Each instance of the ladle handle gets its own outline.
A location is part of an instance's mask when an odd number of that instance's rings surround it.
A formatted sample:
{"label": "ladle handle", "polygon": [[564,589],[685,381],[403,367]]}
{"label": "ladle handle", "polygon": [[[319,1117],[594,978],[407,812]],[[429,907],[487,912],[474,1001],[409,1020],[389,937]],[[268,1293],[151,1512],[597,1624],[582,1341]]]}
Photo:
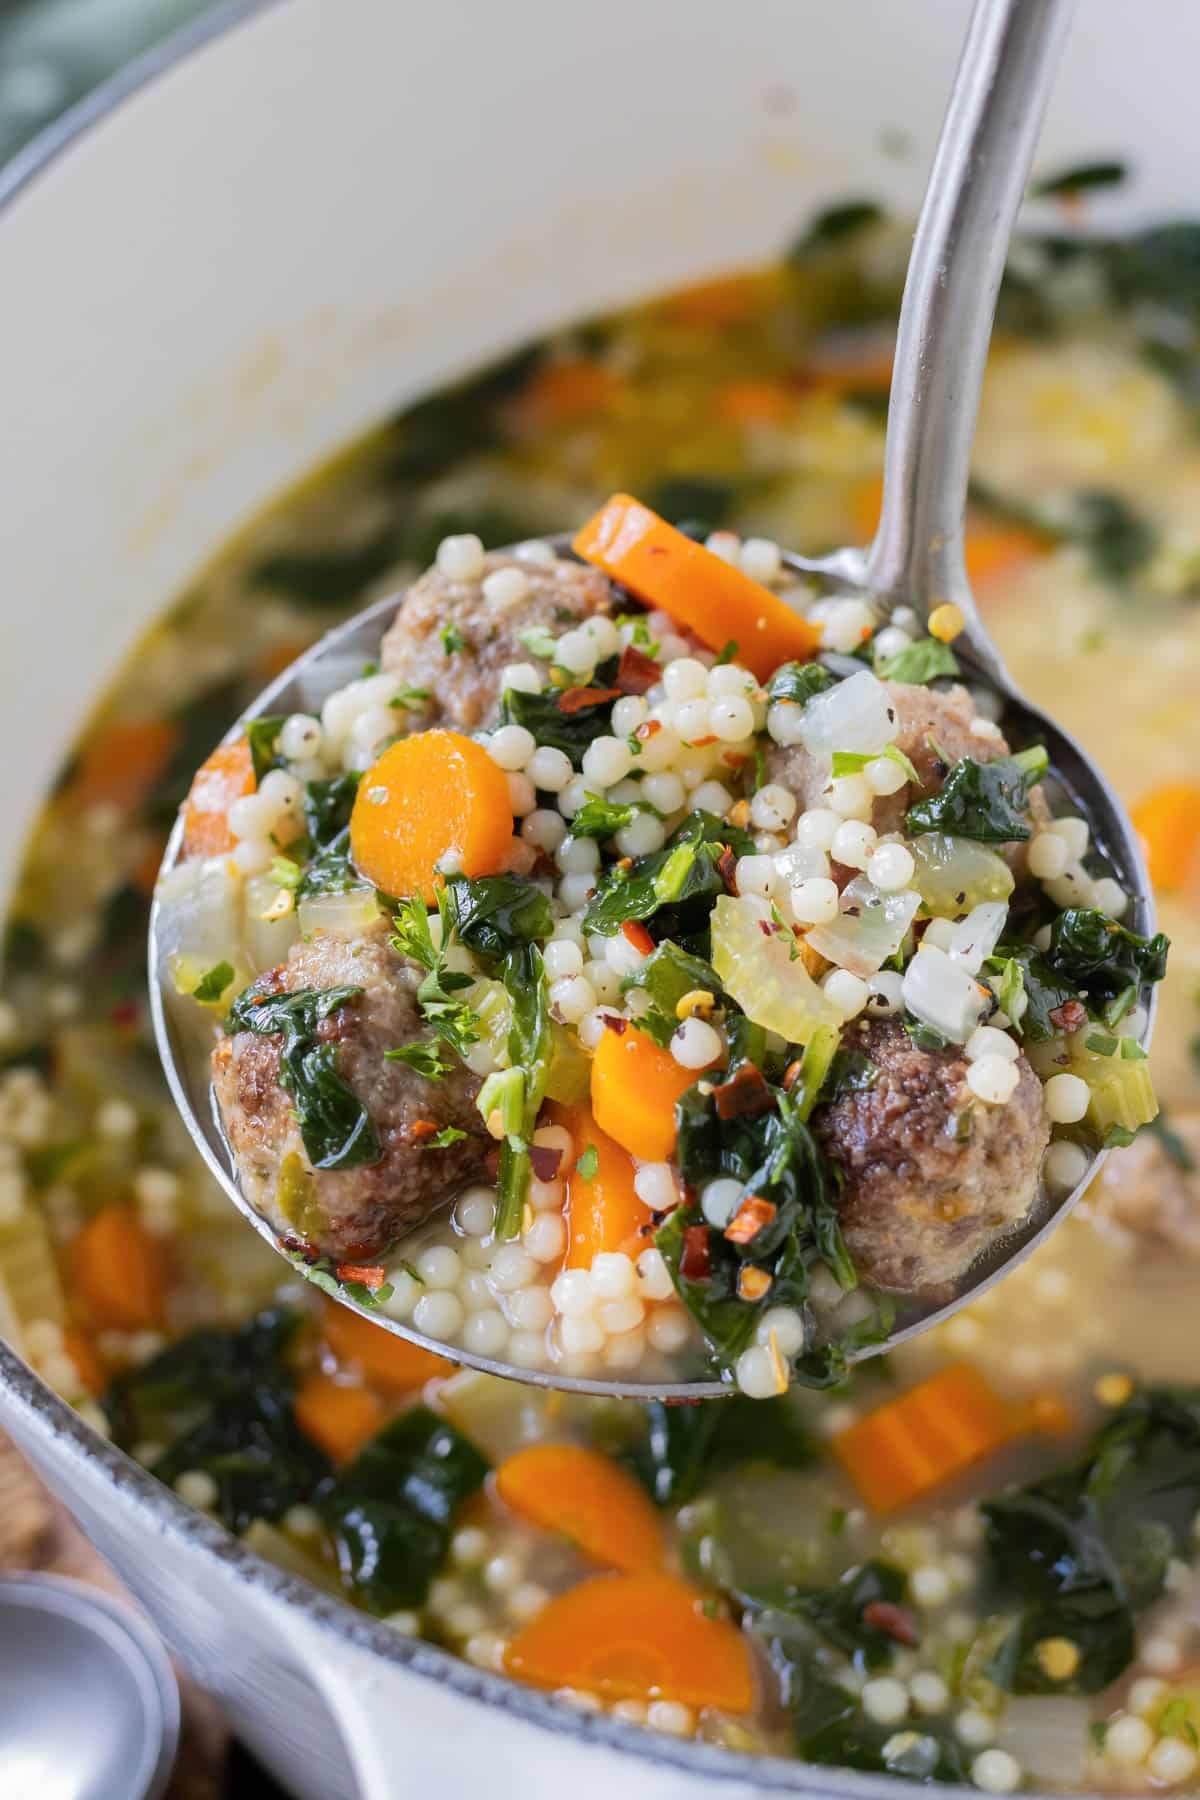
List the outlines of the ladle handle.
{"label": "ladle handle", "polygon": [[871,591],[912,605],[924,617],[940,599],[953,598],[975,620],[964,566],[963,529],[970,456],[997,294],[1052,80],[1069,23],[1073,0],[978,0],[973,10],[917,225],[902,302],[891,390],[880,525],[867,557],[866,584]]}

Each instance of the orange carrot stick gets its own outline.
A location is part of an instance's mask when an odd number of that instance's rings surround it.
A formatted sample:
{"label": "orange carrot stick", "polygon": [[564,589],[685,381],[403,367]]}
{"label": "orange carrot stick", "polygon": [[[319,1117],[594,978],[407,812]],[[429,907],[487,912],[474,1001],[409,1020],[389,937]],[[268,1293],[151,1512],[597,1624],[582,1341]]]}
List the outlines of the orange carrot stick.
{"label": "orange carrot stick", "polygon": [[76,773],[68,788],[71,803],[85,808],[105,804],[129,811],[145,799],[164,770],[179,739],[179,727],[164,719],[118,722],[96,731],[84,744]]}
{"label": "orange carrot stick", "polygon": [[450,1361],[394,1335],[334,1300],[325,1301],[321,1326],[322,1336],[340,1366],[357,1368],[367,1381],[389,1393],[407,1393],[421,1387],[431,1378],[449,1375],[455,1367]]}
{"label": "orange carrot stick", "polygon": [[[648,1241],[641,1236],[641,1228],[649,1223],[652,1212],[634,1191],[634,1165],[628,1153],[597,1126],[589,1104],[566,1106],[554,1103],[548,1110],[553,1122],[564,1126],[573,1135],[574,1153],[558,1172],[565,1184],[564,1214],[567,1226],[567,1247],[563,1267],[590,1268],[597,1253],[623,1251],[636,1257]],[[580,1172],[578,1159],[585,1158],[590,1174]],[[586,1152],[595,1151],[594,1169]]]}
{"label": "orange carrot stick", "polygon": [[382,1428],[386,1416],[381,1401],[363,1386],[343,1384],[326,1375],[315,1373],[307,1377],[296,1393],[294,1407],[296,1422],[307,1437],[321,1448],[335,1463],[349,1461],[364,1444]]}
{"label": "orange carrot stick", "polygon": [[605,1699],[674,1700],[698,1708],[711,1706],[735,1714],[749,1713],[754,1703],[754,1678],[746,1639],[728,1620],[706,1616],[704,1595],[671,1576],[653,1573],[596,1576],[557,1596],[511,1639],[503,1657],[509,1675],[541,1688],[571,1687],[597,1693]]}
{"label": "orange carrot stick", "polygon": [[908,1504],[955,1477],[1014,1437],[1026,1426],[1022,1413],[1003,1400],[974,1368],[964,1363],[948,1366],[898,1398],[875,1409],[832,1439],[833,1452],[869,1506],[884,1513]]}
{"label": "orange carrot stick", "polygon": [[145,1230],[131,1207],[114,1203],[101,1208],[81,1229],[69,1246],[68,1259],[73,1287],[95,1326],[124,1330],[155,1329],[162,1327],[168,1279],[167,1257],[160,1241]]}
{"label": "orange carrot stick", "polygon": [[390,746],[362,778],[350,822],[351,853],[361,873],[390,896],[418,894],[432,902],[444,859],[454,857],[458,868],[470,878],[496,872],[511,841],[513,820],[507,777],[480,744],[463,734],[437,729],[406,736]]}
{"label": "orange carrot stick", "polygon": [[756,582],[674,528],[629,495],[617,494],[578,532],[572,543],[579,556],[597,565],[650,606],[660,607],[689,628],[715,651],[735,641],[738,659],[762,681],[784,660],[812,658],[820,644],[820,632],[768,588]]}
{"label": "orange carrot stick", "polygon": [[1159,892],[1168,893],[1190,886],[1200,873],[1200,785],[1190,782],[1174,782],[1159,786],[1146,795],[1132,810],[1133,823],[1141,838],[1153,885]]}
{"label": "orange carrot stick", "polygon": [[193,780],[185,808],[184,852],[188,857],[207,857],[228,854],[236,842],[228,826],[228,812],[234,801],[255,791],[256,782],[249,742],[244,737],[217,748],[202,765]]}
{"label": "orange carrot stick", "polygon": [[628,1026],[624,1032],[606,1031],[598,1044],[592,1063],[592,1107],[597,1124],[632,1155],[646,1161],[664,1161],[670,1157],[676,1139],[675,1104],[699,1078],[701,1071],[685,1069],[643,1032]]}
{"label": "orange carrot stick", "polygon": [[541,1528],[566,1538],[592,1560],[629,1572],[660,1569],[665,1556],[665,1538],[657,1510],[635,1478],[602,1452],[576,1445],[545,1443],[524,1448],[505,1460],[496,1471],[496,1491],[508,1507]]}

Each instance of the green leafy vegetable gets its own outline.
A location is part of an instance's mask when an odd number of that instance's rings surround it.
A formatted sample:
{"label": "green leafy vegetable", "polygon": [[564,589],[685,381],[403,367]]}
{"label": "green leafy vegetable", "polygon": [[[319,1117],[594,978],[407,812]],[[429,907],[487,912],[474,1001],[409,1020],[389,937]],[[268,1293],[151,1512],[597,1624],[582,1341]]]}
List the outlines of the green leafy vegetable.
{"label": "green leafy vegetable", "polygon": [[[1098,1692],[1123,1673],[1136,1654],[1135,1616],[1162,1595],[1169,1559],[1188,1554],[1193,1523],[1200,1501],[1200,1390],[1161,1387],[1138,1393],[1104,1426],[1076,1464],[983,1504],[991,1575],[1006,1606],[1020,1605],[1020,1618],[997,1650],[987,1673],[1000,1685],[1015,1693]],[[1076,1672],[1066,1681],[1053,1681],[1040,1666],[1035,1647],[1048,1637],[1067,1637],[1081,1650]]]}
{"label": "green leafy vegetable", "polygon": [[1083,994],[1090,1011],[1095,1015],[1118,999],[1123,999],[1130,986],[1159,982],[1166,973],[1169,939],[1161,931],[1149,940],[1129,930],[1097,909],[1069,908],[1054,918],[1046,960],[1057,975],[1073,984]]}
{"label": "green leafy vegetable", "polygon": [[1049,757],[1041,747],[983,764],[965,756],[953,765],[940,793],[923,799],[908,809],[905,826],[910,836],[931,832],[943,832],[985,843],[1003,843],[1026,840],[1033,834],[1027,816],[1029,793],[1046,772]]}
{"label": "green leafy vegetable", "polygon": [[648,1434],[631,1459],[641,1479],[659,1506],[679,1506],[691,1499],[722,1469],[764,1462],[785,1469],[806,1468],[817,1460],[818,1452],[790,1395],[757,1401],[735,1394],[729,1398],[685,1407],[653,1400],[644,1406]]}
{"label": "green leafy vegetable", "polygon": [[822,1673],[811,1659],[791,1660],[777,1642],[772,1658],[781,1674],[792,1723],[793,1743],[797,1755],[810,1763],[884,1773],[919,1783],[969,1784],[969,1757],[943,1722],[923,1719],[902,1729],[877,1723],[867,1716],[858,1697]]}
{"label": "green leafy vegetable", "polygon": [[322,849],[334,842],[348,828],[361,777],[356,773],[349,772],[331,778],[308,781],[305,786],[304,815],[307,835],[313,849]]}
{"label": "green leafy vegetable", "polygon": [[884,216],[883,210],[877,202],[863,200],[851,200],[832,205],[818,212],[789,254],[789,260],[803,260],[816,251],[843,244],[866,229],[881,222]]}
{"label": "green leafy vegetable", "polygon": [[260,981],[245,988],[232,1005],[224,1028],[229,1034],[247,1030],[259,1036],[282,1036],[279,1084],[289,1094],[306,1153],[314,1169],[342,1169],[377,1162],[382,1153],[377,1133],[364,1106],[337,1073],[337,1045],[317,1040],[318,1026],[340,1008],[360,998],[361,988],[343,986],[325,990],[303,989],[274,993]]}
{"label": "green leafy vegetable", "polygon": [[769,702],[781,701],[803,706],[816,695],[825,691],[834,684],[834,676],[818,661],[783,663],[772,675],[767,688]]}
{"label": "green leafy vegetable", "polygon": [[960,673],[960,665],[949,646],[937,639],[930,637],[915,642],[899,651],[880,666],[877,672],[882,678],[902,683],[924,685],[940,678],[956,676]]}
{"label": "green leafy vegetable", "polygon": [[626,920],[644,921],[669,909],[668,927],[679,921],[684,927],[672,934],[685,937],[690,929],[706,930],[712,899],[726,888],[718,866],[724,849],[731,848],[735,856],[749,854],[754,847],[751,835],[703,811],[692,812],[676,829],[662,850],[636,859],[628,869],[615,864],[601,878],[584,914],[584,931],[601,936],[613,936]]}
{"label": "green leafy vegetable", "polygon": [[639,1018],[638,1027],[664,1048],[679,1027],[678,1003],[688,994],[699,991],[716,995],[722,992],[719,980],[709,963],[685,951],[670,940],[664,940],[622,983],[622,991],[636,989],[645,992],[650,1002],[650,1010]]}
{"label": "green leafy vegetable", "polygon": [[891,743],[883,751],[871,753],[834,752],[832,759],[832,773],[835,778],[859,773],[871,762],[881,758],[892,761],[903,773],[907,781],[919,790],[923,784],[913,763],[897,745]]}
{"label": "green leafy vegetable", "polygon": [[228,961],[221,961],[211,967],[202,977],[192,992],[192,997],[202,1003],[209,1004],[219,1000],[234,978],[234,968]]}
{"label": "green leafy vegetable", "polygon": [[451,1147],[458,1142],[465,1141],[468,1134],[462,1129],[451,1126],[446,1126],[437,1131],[425,1144],[425,1148],[439,1149]]}
{"label": "green leafy vegetable", "polygon": [[560,690],[551,689],[535,694],[507,688],[501,699],[500,724],[518,724],[530,731],[538,745],[558,749],[567,755],[576,769],[582,768],[584,752],[596,738],[611,732],[612,696],[583,705],[573,711],[563,711],[559,704]]}
{"label": "green leafy vegetable", "polygon": [[265,716],[245,721],[244,728],[251,754],[256,782],[260,784],[269,771],[279,765],[278,740],[286,719],[281,716]]}
{"label": "green leafy vegetable", "polygon": [[490,960],[499,960],[518,944],[548,938],[554,930],[554,912],[548,897],[531,882],[514,876],[493,876],[471,879],[459,876],[447,882],[447,913],[459,938],[469,949]]}
{"label": "green leafy vegetable", "polygon": [[443,1079],[451,1071],[451,1064],[444,1059],[441,1044],[436,1040],[418,1041],[386,1051],[384,1059],[402,1063],[424,1078],[437,1081]]}
{"label": "green leafy vegetable", "polygon": [[630,824],[639,809],[632,805],[618,803],[589,793],[583,805],[570,821],[570,835],[574,838],[606,839]]}
{"label": "green leafy vegetable", "polygon": [[1060,974],[1046,957],[1029,944],[999,945],[996,953],[986,961],[983,978],[992,991],[998,1004],[1012,1020],[1019,1033],[1034,1042],[1043,1041],[1057,1034],[1063,1028],[1049,1015],[1069,1002],[1081,998],[1078,986]]}
{"label": "green leafy vegetable", "polygon": [[451,623],[446,623],[440,628],[439,635],[444,654],[448,657],[461,651],[466,648],[466,639],[458,628]]}
{"label": "green leafy vegetable", "polygon": [[343,893],[365,886],[350,858],[350,828],[346,827],[323,848],[305,868],[295,890],[299,898],[326,893]]}
{"label": "green leafy vegetable", "polygon": [[501,1240],[514,1236],[519,1228],[531,1173],[530,1145],[546,1086],[552,1043],[548,987],[542,954],[532,943],[519,943],[506,955],[501,976],[509,996],[511,1010],[508,1040],[509,1074],[521,1077],[521,1106],[520,1131],[507,1129],[501,1145],[494,1233]]}
{"label": "green leafy vegetable", "polygon": [[1030,191],[1035,198],[1042,198],[1077,195],[1082,192],[1119,185],[1129,177],[1126,163],[1115,160],[1106,160],[1075,165],[1034,183]]}
{"label": "green leafy vegetable", "polygon": [[447,893],[443,886],[437,897],[442,929],[440,948],[433,945],[427,906],[419,894],[402,901],[394,914],[392,945],[399,954],[417,963],[427,972],[417,991],[417,1000],[426,1021],[437,1036],[443,1039],[458,1056],[464,1056],[470,1045],[478,1041],[478,1027],[471,1007],[458,996],[474,985],[474,977],[464,971],[450,970],[445,959],[453,937]]}
{"label": "green leafy vegetable", "polygon": [[646,506],[673,523],[690,522],[693,527],[692,535],[700,535],[701,525],[705,536],[712,529],[721,525],[729,518],[738,492],[736,485],[723,477],[700,474],[667,475],[652,485],[646,496]]}
{"label": "green leafy vegetable", "polygon": [[267,555],[253,566],[248,577],[252,587],[286,593],[294,602],[322,609],[347,605],[382,576],[398,561],[402,547],[395,532],[388,528],[359,545],[298,552],[278,552]]}
{"label": "green leafy vegetable", "polygon": [[1184,1173],[1194,1172],[1197,1167],[1196,1159],[1182,1137],[1170,1125],[1166,1109],[1164,1107],[1155,1119],[1144,1128],[1157,1138],[1162,1147],[1164,1153],[1173,1164]]}
{"label": "green leafy vegetable", "polygon": [[874,1559],[850,1568],[833,1584],[826,1586],[779,1584],[738,1594],[744,1604],[756,1610],[769,1610],[777,1624],[779,1614],[802,1620],[827,1644],[845,1654],[856,1668],[870,1672],[891,1662],[897,1643],[895,1636],[882,1628],[873,1615],[874,1608],[886,1607],[890,1616],[901,1606],[907,1586],[904,1572],[882,1560]]}
{"label": "green leafy vegetable", "polygon": [[588,1144],[578,1158],[576,1164],[576,1170],[582,1179],[587,1180],[593,1179],[599,1166],[599,1158],[596,1146]]}
{"label": "green leafy vegetable", "polygon": [[472,1444],[449,1422],[420,1405],[402,1414],[373,1438],[318,1502],[320,1513],[333,1539],[342,1573],[360,1603],[378,1615],[423,1605],[432,1579],[445,1558],[454,1521],[463,1503],[481,1488],[489,1466]]}

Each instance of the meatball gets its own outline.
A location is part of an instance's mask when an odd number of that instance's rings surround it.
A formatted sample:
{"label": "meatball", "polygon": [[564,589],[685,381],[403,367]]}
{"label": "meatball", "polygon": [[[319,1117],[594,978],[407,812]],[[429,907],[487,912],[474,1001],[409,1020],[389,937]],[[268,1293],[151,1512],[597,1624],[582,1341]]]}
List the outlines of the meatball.
{"label": "meatball", "polygon": [[1180,1251],[1190,1256],[1200,1256],[1200,1111],[1171,1111],[1170,1128],[1194,1166],[1186,1168],[1165,1149],[1162,1136],[1141,1132],[1130,1146],[1114,1151],[1087,1195],[1088,1210],[1098,1220],[1163,1251]]}
{"label": "meatball", "polygon": [[[939,792],[951,765],[967,756],[984,763],[1011,754],[1003,736],[979,735],[971,727],[980,716],[968,691],[959,685],[944,692],[922,685],[886,682],[900,720],[895,745],[912,763],[923,785],[919,796],[906,783],[896,793],[876,798],[871,821],[879,835],[902,831],[906,811],[916,800]],[[792,790],[802,809],[821,806],[831,775],[831,759],[815,755],[802,745],[787,747],[775,745],[766,753],[770,779]],[[1040,788],[1031,797],[1031,810],[1036,818],[1046,815]]]}
{"label": "meatball", "polygon": [[[381,646],[382,669],[431,694],[430,706],[419,716],[421,727],[438,725],[470,733],[491,722],[500,701],[500,673],[508,663],[530,662],[545,673],[548,667],[517,635],[539,626],[558,636],[588,616],[612,609],[612,589],[602,572],[560,557],[547,567],[524,562],[502,552],[488,553],[481,580],[455,580],[431,568],[410,588]],[[483,578],[504,569],[518,570],[527,580],[526,596],[506,605],[486,599],[482,587]],[[451,629],[462,642],[462,648],[446,649]]]}
{"label": "meatball", "polygon": [[879,1070],[873,1086],[838,1096],[814,1113],[812,1129],[845,1178],[838,1206],[847,1247],[862,1277],[882,1288],[934,1298],[946,1295],[1001,1232],[1023,1220],[1035,1201],[1041,1160],[1049,1138],[1039,1080],[1023,1055],[1019,1059],[1020,1081],[1010,1102],[993,1108],[975,1100],[966,1083],[968,1064],[958,1048],[928,1051],[916,1047],[898,1020],[878,1020],[852,1026],[845,1045],[866,1054]]}
{"label": "meatball", "polygon": [[[463,1186],[481,1175],[492,1143],[474,1104],[480,1082],[459,1064],[440,1081],[432,1081],[383,1054],[425,1035],[415,994],[420,972],[392,950],[384,922],[357,938],[318,931],[309,942],[299,943],[270,979],[276,992],[354,986],[363,993],[320,1024],[319,1038],[338,1046],[337,1072],[368,1111],[383,1152],[377,1163],[338,1170],[313,1170],[306,1157],[288,1093],[279,1085],[281,1038],[244,1031],[222,1039],[213,1053],[214,1083],[224,1125],[247,1199],[281,1236],[303,1235],[314,1247],[340,1261],[373,1261]],[[300,1219],[280,1205],[280,1179],[285,1158],[298,1158],[307,1190]],[[445,1148],[428,1147],[433,1128],[456,1127],[467,1136]]]}

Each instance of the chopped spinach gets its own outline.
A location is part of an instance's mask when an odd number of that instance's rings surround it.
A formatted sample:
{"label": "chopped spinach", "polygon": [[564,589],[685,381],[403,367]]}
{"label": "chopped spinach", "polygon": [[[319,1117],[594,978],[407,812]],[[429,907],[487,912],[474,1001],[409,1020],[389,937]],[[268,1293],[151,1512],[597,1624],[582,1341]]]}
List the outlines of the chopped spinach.
{"label": "chopped spinach", "polygon": [[824,1675],[811,1658],[795,1659],[778,1642],[773,1646],[772,1659],[780,1676],[792,1724],[793,1745],[798,1756],[810,1763],[884,1773],[922,1783],[943,1783],[966,1786],[969,1781],[969,1757],[942,1720],[921,1719],[900,1730],[893,1725],[881,1725],[868,1717],[857,1694]]}
{"label": "chopped spinach", "polygon": [[631,804],[621,804],[590,793],[584,804],[570,821],[570,833],[573,838],[607,839],[630,824],[639,809]]}
{"label": "chopped spinach", "polygon": [[477,1449],[447,1420],[419,1405],[401,1415],[369,1441],[349,1468],[339,1474],[317,1503],[333,1539],[342,1573],[361,1604],[379,1614],[423,1605],[431,1580],[444,1560],[455,1519],[463,1503],[481,1488],[489,1466]]}
{"label": "chopped spinach", "polygon": [[309,781],[306,785],[303,805],[306,830],[311,846],[318,850],[328,846],[344,832],[349,825],[361,777],[356,773],[345,773],[335,777]]}
{"label": "chopped spinach", "polygon": [[377,1133],[364,1106],[337,1073],[337,1046],[317,1039],[318,1026],[340,1008],[359,999],[362,989],[345,986],[325,990],[303,989],[274,993],[260,981],[245,988],[232,1005],[224,1028],[230,1034],[245,1030],[260,1036],[282,1036],[279,1085],[290,1095],[296,1120],[308,1158],[315,1169],[343,1169],[379,1161],[382,1152]]}
{"label": "chopped spinach", "polygon": [[250,750],[256,782],[260,784],[267,773],[279,764],[278,739],[286,719],[282,716],[262,716],[245,722],[245,733]]}
{"label": "chopped spinach", "polygon": [[319,894],[342,893],[364,886],[351,859],[349,826],[347,826],[328,842],[306,866],[295,887],[298,898]]}
{"label": "chopped spinach", "polygon": [[192,991],[192,997],[201,1003],[210,1004],[219,1000],[234,978],[234,968],[228,961],[221,961],[214,965],[205,973]]}
{"label": "chopped spinach", "polygon": [[442,1044],[438,1039],[420,1040],[385,1051],[385,1060],[401,1063],[426,1079],[437,1081],[444,1079],[451,1070],[451,1066],[444,1058]]}
{"label": "chopped spinach", "polygon": [[1092,1015],[1102,1015],[1104,1008],[1124,999],[1130,987],[1161,981],[1166,971],[1169,940],[1161,931],[1149,940],[1129,930],[1097,909],[1069,908],[1054,918],[1046,960],[1054,972],[1081,991]]}
{"label": "chopped spinach", "polygon": [[1053,1011],[1080,997],[1078,986],[1061,975],[1046,957],[1029,944],[1002,944],[986,962],[983,977],[999,1005],[1012,1020],[1019,1034],[1036,1043],[1057,1035],[1061,1028],[1050,1016]]}
{"label": "chopped spinach", "polygon": [[427,906],[419,894],[400,903],[393,917],[394,934],[390,942],[397,953],[417,963],[426,973],[417,990],[417,1002],[426,1021],[435,1034],[444,1040],[460,1057],[480,1038],[476,1021],[470,1005],[459,996],[474,985],[475,977],[464,971],[450,970],[445,959],[454,933],[445,886],[438,891],[438,907],[442,930],[440,947],[434,947]]}
{"label": "chopped spinach", "polygon": [[880,1668],[891,1662],[897,1643],[894,1633],[882,1628],[874,1609],[887,1609],[882,1616],[889,1624],[904,1599],[907,1579],[902,1571],[885,1561],[874,1559],[848,1569],[831,1585],[817,1586],[783,1583],[738,1593],[742,1604],[756,1611],[769,1611],[776,1623],[781,1616],[795,1618],[811,1628],[826,1644],[846,1655],[855,1667],[866,1672]]}
{"label": "chopped spinach", "polygon": [[613,695],[601,686],[596,691],[604,697],[580,706],[574,711],[564,711],[559,703],[563,690],[550,689],[536,694],[514,689],[506,689],[501,700],[500,724],[519,724],[530,731],[538,745],[558,749],[567,755],[576,769],[582,768],[584,752],[596,738],[610,733]]}
{"label": "chopped spinach", "polygon": [[1040,747],[982,764],[967,756],[954,764],[940,792],[915,803],[906,813],[906,829],[910,835],[941,831],[985,843],[1004,843],[1029,839],[1032,833],[1027,814],[1030,792],[1045,773],[1049,762],[1045,750]]}
{"label": "chopped spinach", "polygon": [[787,1470],[811,1466],[819,1452],[800,1419],[794,1401],[787,1395],[757,1401],[735,1393],[729,1397],[685,1406],[653,1400],[643,1407],[647,1426],[646,1440],[632,1453],[633,1467],[659,1506],[679,1506],[691,1499],[722,1468],[763,1462]]}
{"label": "chopped spinach", "polygon": [[782,701],[803,706],[810,699],[834,685],[834,676],[819,661],[797,662],[783,663],[771,676],[767,689],[767,695],[770,702]]}
{"label": "chopped spinach", "polygon": [[664,940],[622,983],[622,991],[636,989],[645,993],[650,1001],[650,1009],[638,1018],[638,1027],[663,1047],[667,1045],[680,1024],[678,1005],[685,995],[699,991],[715,995],[721,993],[720,982],[710,964],[699,957],[691,955],[669,940]]}
{"label": "chopped spinach", "polygon": [[628,869],[616,864],[603,874],[583,916],[586,933],[612,937],[626,920],[644,921],[666,910],[669,915],[666,925],[684,924],[675,936],[687,936],[690,930],[706,931],[712,899],[726,888],[718,866],[724,850],[729,847],[737,857],[753,850],[752,835],[705,812],[695,811],[678,826],[662,850],[637,858]]}
{"label": "chopped spinach", "polygon": [[877,673],[884,679],[909,684],[926,685],[937,679],[955,676],[960,673],[960,666],[950,647],[936,638],[928,637],[904,647],[881,665]]}
{"label": "chopped spinach", "polygon": [[459,938],[469,949],[493,961],[505,956],[516,945],[550,937],[554,928],[554,912],[546,895],[531,882],[514,876],[492,876],[473,879],[459,876],[447,882],[448,913]]}
{"label": "chopped spinach", "polygon": [[879,203],[861,199],[836,203],[818,212],[789,252],[789,261],[804,261],[815,251],[843,244],[866,229],[881,222],[885,216]]}
{"label": "chopped spinach", "polygon": [[1157,1138],[1167,1158],[1183,1173],[1193,1173],[1197,1167],[1196,1159],[1184,1140],[1170,1125],[1166,1109],[1162,1108],[1155,1119],[1144,1128]]}
{"label": "chopped spinach", "polygon": [[[1200,1389],[1159,1387],[1139,1392],[1100,1430],[1078,1463],[983,1504],[990,1571],[1003,1604],[1020,1606],[1020,1617],[994,1654],[988,1673],[999,1685],[1015,1693],[1070,1692],[1096,1694],[1119,1676],[1134,1658],[1136,1615],[1162,1595],[1169,1559],[1186,1554],[1200,1498]],[[1037,1644],[1049,1637],[1066,1637],[1080,1649],[1081,1661],[1071,1677],[1056,1682],[1046,1675],[1036,1654]]]}
{"label": "chopped spinach", "polygon": [[712,529],[722,526],[729,518],[738,494],[738,485],[722,477],[699,474],[667,475],[651,486],[646,496],[646,506],[672,522],[687,521],[704,524],[704,536]]}
{"label": "chopped spinach", "polygon": [[1101,160],[1072,166],[1034,183],[1030,191],[1034,198],[1074,196],[1082,192],[1121,185],[1129,176],[1126,163],[1116,160]]}

